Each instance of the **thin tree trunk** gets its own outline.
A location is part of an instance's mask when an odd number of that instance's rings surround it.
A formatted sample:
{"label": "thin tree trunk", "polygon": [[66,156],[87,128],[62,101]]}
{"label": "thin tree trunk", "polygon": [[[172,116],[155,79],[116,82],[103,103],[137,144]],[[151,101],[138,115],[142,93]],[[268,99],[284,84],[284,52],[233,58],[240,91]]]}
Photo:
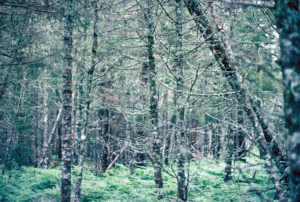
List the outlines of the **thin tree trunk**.
{"label": "thin tree trunk", "polygon": [[[44,127],[43,136],[43,151],[48,147],[48,131],[49,133],[48,122],[49,111],[48,104],[48,97],[49,97],[48,93],[47,88],[46,89],[47,84],[45,84],[44,89],[44,93],[45,93],[43,101],[43,120]],[[43,163],[43,152],[41,157],[42,157],[39,161],[38,167],[48,168],[47,167],[48,162]],[[47,76],[47,72],[45,69],[45,76]]]}
{"label": "thin tree trunk", "polygon": [[162,188],[163,186],[162,171],[161,167],[162,163],[161,144],[161,139],[163,139],[159,136],[158,119],[158,97],[156,83],[156,71],[155,60],[153,51],[154,41],[153,33],[154,29],[153,25],[152,8],[153,4],[152,0],[148,0],[148,10],[146,18],[148,29],[148,39],[147,48],[148,58],[149,76],[150,98],[150,117],[152,128],[152,136],[153,140],[152,144],[153,150],[153,159],[154,173],[154,177],[156,188]]}
{"label": "thin tree trunk", "polygon": [[[274,140],[272,135],[269,129],[268,124],[266,124],[261,114],[260,106],[256,104],[253,104],[253,109],[255,112],[257,116],[261,126],[263,129],[265,140],[268,142],[271,153],[272,156],[275,161],[277,167],[280,173],[284,176],[286,171],[287,165],[286,158],[284,154],[280,148],[277,142]],[[287,178],[284,178],[285,182],[289,182]]]}
{"label": "thin tree trunk", "polygon": [[102,117],[104,121],[103,132],[102,137],[103,135],[103,140],[100,158],[101,162],[101,172],[104,173],[109,164],[108,165],[109,149],[108,145],[109,143],[109,124],[109,120],[110,114],[109,109],[104,109],[104,115],[103,113]]}
{"label": "thin tree trunk", "polygon": [[286,126],[288,129],[288,147],[290,170],[289,168],[290,176],[290,187],[291,189],[290,194],[293,201],[296,202],[300,201],[300,42],[299,44],[300,38],[300,4],[298,0],[275,0],[276,15],[277,21],[277,27],[280,38],[281,57],[280,64],[282,68],[284,89],[285,115]]}
{"label": "thin tree trunk", "polygon": [[[235,132],[232,125],[228,125],[227,131],[225,139],[226,145],[226,153],[225,164],[226,164],[225,168],[225,172],[224,181],[228,181],[232,179],[232,165],[234,149],[234,144]],[[231,113],[230,111],[228,116],[227,114],[227,118],[226,116],[227,121],[231,121],[233,117],[232,111]]]}
{"label": "thin tree trunk", "polygon": [[178,101],[177,106],[177,112],[178,116],[177,129],[179,134],[178,137],[178,148],[179,150],[177,156],[177,189],[178,199],[181,201],[187,201],[187,185],[186,180],[185,167],[187,148],[185,136],[185,113],[183,89],[184,85],[183,76],[183,69],[182,46],[182,0],[176,0],[176,8],[175,12],[176,16],[176,56],[175,60],[176,66],[176,77],[177,75],[176,83],[177,97],[176,95]]}
{"label": "thin tree trunk", "polygon": [[92,65],[88,71],[88,77],[86,87],[87,90],[86,95],[86,99],[85,120],[83,128],[81,135],[80,151],[79,154],[78,169],[77,180],[75,194],[75,201],[78,202],[80,201],[81,192],[81,188],[82,178],[83,172],[84,158],[87,148],[88,133],[89,133],[88,129],[89,119],[89,114],[91,101],[90,96],[92,85],[93,78],[93,74],[95,70],[95,66],[97,50],[98,46],[97,39],[98,39],[97,34],[97,26],[99,18],[98,16],[99,10],[98,6],[98,2],[99,1],[95,0],[93,1],[94,11],[94,20],[93,35],[92,56]]}
{"label": "thin tree trunk", "polygon": [[208,156],[209,150],[209,136],[207,126],[207,124],[204,129],[203,138],[203,147],[202,145],[203,152],[203,156],[206,157]]}
{"label": "thin tree trunk", "polygon": [[[74,141],[74,151],[77,155],[76,154],[77,159],[76,160],[78,166],[80,155],[81,139],[82,133],[84,136],[85,132],[85,114],[84,108],[85,110],[85,99],[84,88],[85,74],[86,56],[87,48],[85,44],[82,56],[82,63],[80,63],[80,67],[79,80],[80,80],[78,90],[77,97],[78,103],[77,101],[78,108],[78,112],[75,118],[76,120],[77,127],[76,128],[76,133]],[[87,39],[87,31],[88,27],[85,23],[83,33],[84,37],[84,41],[88,40]]]}
{"label": "thin tree trunk", "polygon": [[72,151],[71,147],[72,143],[71,128],[72,96],[72,42],[73,40],[72,35],[73,29],[72,14],[73,0],[65,0],[64,17],[65,21],[64,34],[64,59],[63,82],[63,90],[62,94],[63,98],[62,126],[62,164],[61,169],[62,167],[61,188],[61,202],[71,202],[71,167]]}
{"label": "thin tree trunk", "polygon": [[215,153],[215,158],[218,160],[220,158],[221,144],[221,127],[219,126],[218,125],[216,137]]}
{"label": "thin tree trunk", "polygon": [[[77,145],[75,145],[79,142],[75,141],[79,138],[77,137],[78,135],[77,131],[76,118],[77,114],[76,113],[76,103],[77,105],[76,98],[76,80],[77,80],[75,75],[72,82],[72,114],[71,123],[72,127],[71,131],[74,142],[73,140],[73,164],[77,165],[78,163],[78,154],[76,149],[77,147]],[[76,76],[76,72],[77,70],[76,65],[73,65],[73,75],[75,74]]]}
{"label": "thin tree trunk", "polygon": [[48,168],[48,166],[50,158],[51,153],[50,146],[54,136],[58,123],[60,120],[62,112],[62,108],[60,108],[58,112],[57,116],[52,129],[48,137],[48,138],[44,144],[43,151],[43,155],[41,159],[41,164],[40,162],[41,167],[46,168],[44,169]]}
{"label": "thin tree trunk", "polygon": [[[167,110],[163,111],[163,122],[164,134],[163,132],[164,138],[164,149],[163,156],[164,162],[167,166],[169,162],[169,157],[170,143],[171,137],[169,127],[169,119]],[[167,90],[164,97],[164,107],[167,108],[168,106],[168,90]]]}
{"label": "thin tree trunk", "polygon": [[57,142],[56,155],[57,155],[59,160],[62,160],[62,121],[60,120],[59,124],[58,122],[57,131]]}
{"label": "thin tree trunk", "polygon": [[40,137],[39,130],[39,114],[38,110],[39,104],[39,98],[38,87],[36,86],[34,90],[35,100],[35,113],[34,111],[35,116],[34,121],[35,119],[35,133],[36,134],[32,135],[32,145],[33,157],[32,157],[34,165],[37,167],[38,167],[40,155],[39,154],[40,149],[38,143],[39,145],[39,135]]}
{"label": "thin tree trunk", "polygon": [[212,142],[211,151],[212,149],[214,159],[218,160],[220,155],[220,127],[218,126],[213,125],[212,128]]}
{"label": "thin tree trunk", "polygon": [[136,156],[133,146],[134,148],[135,142],[135,135],[134,137],[135,132],[133,124],[133,120],[131,119],[130,118],[127,122],[127,126],[128,140],[130,142],[130,146],[128,150],[129,156],[129,160],[130,174],[132,175],[134,174],[135,164],[135,160]]}
{"label": "thin tree trunk", "polygon": [[238,129],[238,133],[235,139],[235,146],[237,150],[237,156],[238,160],[244,160],[242,159],[246,156],[245,141],[245,135],[241,127],[244,123],[243,114],[243,110],[239,106],[237,114],[238,115],[237,120],[238,118],[237,122],[240,127]]}

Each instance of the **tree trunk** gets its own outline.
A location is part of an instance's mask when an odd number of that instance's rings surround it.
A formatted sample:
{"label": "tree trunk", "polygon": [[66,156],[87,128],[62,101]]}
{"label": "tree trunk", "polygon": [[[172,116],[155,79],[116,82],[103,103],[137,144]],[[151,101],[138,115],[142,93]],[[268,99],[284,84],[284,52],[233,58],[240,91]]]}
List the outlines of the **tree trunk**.
{"label": "tree trunk", "polygon": [[277,27],[280,38],[281,55],[280,64],[282,68],[284,89],[285,112],[286,126],[288,129],[288,147],[290,169],[290,187],[291,189],[290,194],[293,201],[300,201],[300,31],[299,27],[300,23],[300,5],[298,0],[275,0],[276,15],[277,21]]}
{"label": "tree trunk", "polygon": [[101,172],[104,173],[109,164],[109,159],[108,161],[109,153],[109,146],[108,148],[109,140],[109,125],[110,127],[109,121],[110,117],[110,113],[109,109],[104,109],[102,116],[101,116],[104,122],[103,128],[103,132],[102,136],[103,138],[103,142],[101,148],[101,159],[100,157],[101,165]]}
{"label": "tree trunk", "polygon": [[[238,128],[238,133],[236,137],[235,138],[235,145],[237,152],[237,159],[240,160],[244,160],[242,159],[246,156],[245,141],[245,135],[241,127]],[[241,126],[244,124],[243,113],[243,112],[242,108],[238,108],[237,117],[238,120],[237,121],[238,125]]]}
{"label": "tree trunk", "polygon": [[147,46],[148,60],[149,76],[150,98],[150,119],[152,127],[152,143],[153,155],[154,177],[156,188],[162,188],[163,186],[162,172],[161,168],[162,162],[161,163],[162,158],[161,149],[161,139],[163,139],[159,136],[158,119],[158,97],[156,83],[156,73],[155,60],[153,51],[154,41],[153,33],[154,31],[152,15],[152,8],[153,4],[152,0],[148,0],[148,11],[146,17],[147,24],[148,28],[148,41]]}
{"label": "tree trunk", "polygon": [[[76,118],[77,114],[76,112],[77,112],[76,108],[77,103],[76,98],[77,93],[76,92],[76,77],[75,75],[74,77],[72,83],[72,114],[71,123],[72,127],[71,129],[73,141],[73,164],[76,165],[78,164],[78,154],[76,148],[78,148],[77,144],[78,142],[76,141],[78,138]],[[77,71],[76,65],[73,65],[73,76],[74,74],[76,75],[77,74],[76,70]]]}
{"label": "tree trunk", "polygon": [[[226,147],[226,153],[225,164],[226,164],[225,168],[225,172],[224,181],[228,181],[232,179],[232,164],[233,158],[234,148],[235,130],[234,132],[233,126],[229,125],[228,124],[227,132],[225,137]],[[232,121],[233,115],[230,111],[226,118],[228,122]]]}
{"label": "tree trunk", "polygon": [[[203,157],[207,157],[209,152],[209,137],[208,128],[207,130],[208,125],[206,125],[204,129],[203,138],[203,143],[202,147],[203,151]],[[208,124],[207,121],[206,123]]]}
{"label": "tree trunk", "polygon": [[[86,133],[85,132],[85,127],[84,129],[85,123],[85,104],[86,104],[84,88],[85,84],[84,82],[85,80],[85,74],[86,58],[87,47],[86,42],[84,48],[82,55],[82,61],[80,64],[81,69],[78,69],[79,73],[78,78],[79,82],[78,89],[77,98],[77,102],[78,112],[75,118],[76,119],[75,121],[77,125],[76,129],[76,133],[74,141],[74,148],[75,158],[77,158],[75,161],[78,166],[80,156],[81,138],[82,134]],[[86,22],[83,29],[84,41],[88,40],[87,39],[87,32],[88,26]]]}
{"label": "tree trunk", "polygon": [[177,130],[179,134],[178,137],[178,148],[179,150],[177,156],[177,189],[178,199],[182,201],[187,201],[187,187],[185,171],[185,166],[187,150],[186,144],[185,133],[185,107],[183,91],[184,84],[183,77],[183,69],[182,46],[182,0],[176,0],[176,8],[175,12],[176,16],[176,55],[175,61],[177,77],[176,82],[176,86],[177,110],[178,117],[177,126]]}
{"label": "tree trunk", "polygon": [[[48,97],[49,97],[48,93],[48,89],[46,88],[47,84],[45,84],[44,89],[44,93],[45,93],[43,101],[43,122],[44,126],[43,137],[43,152],[48,146],[48,131],[49,133],[48,124],[48,118],[49,114],[48,101]],[[44,162],[44,152],[43,153],[42,151],[42,155],[40,160],[39,161],[38,167],[48,168],[47,167],[48,162]],[[45,69],[45,76],[47,76],[47,72]]]}
{"label": "tree trunk", "polygon": [[64,34],[64,59],[63,82],[63,90],[62,94],[63,98],[63,103],[62,126],[62,164],[61,169],[62,167],[61,190],[61,202],[71,202],[71,167],[72,151],[71,147],[72,143],[71,130],[71,115],[72,107],[71,109],[72,101],[72,54],[72,35],[73,29],[72,14],[73,0],[65,0],[65,4],[64,17],[65,21]]}
{"label": "tree trunk", "polygon": [[218,126],[214,126],[213,124],[212,131],[212,144],[211,151],[212,149],[214,159],[218,160],[220,155],[220,150],[221,146],[220,141],[220,127]]}
{"label": "tree trunk", "polygon": [[[164,134],[163,132],[164,138],[164,145],[163,156],[164,162],[167,166],[169,163],[169,154],[170,146],[171,134],[169,128],[169,118],[167,110],[166,110],[164,111],[163,112],[163,128]],[[166,107],[167,109],[168,103],[168,90],[167,90],[164,97],[164,107]]]}
{"label": "tree trunk", "polygon": [[57,129],[57,144],[56,153],[58,157],[59,160],[62,160],[62,122],[61,120],[58,124]]}
{"label": "tree trunk", "polygon": [[89,119],[89,114],[91,101],[90,96],[92,85],[93,78],[93,74],[95,70],[97,51],[98,46],[97,39],[98,39],[97,34],[97,25],[99,20],[98,13],[99,13],[98,2],[99,1],[95,0],[93,1],[94,11],[94,19],[93,36],[92,55],[92,59],[91,63],[92,65],[88,71],[88,76],[86,86],[87,91],[85,96],[86,100],[85,112],[84,119],[84,125],[82,130],[81,131],[81,138],[78,165],[78,170],[76,187],[75,194],[75,201],[78,202],[80,201],[81,191],[81,187],[83,171],[84,159],[86,153],[87,147],[87,142],[89,133],[88,129]]}
{"label": "tree trunk", "polygon": [[40,157],[39,153],[41,149],[39,148],[40,146],[40,141],[39,124],[39,113],[38,109],[39,105],[39,96],[38,87],[36,86],[34,90],[35,102],[35,108],[34,112],[35,116],[34,118],[35,122],[35,133],[36,134],[32,135],[32,149],[33,153],[32,160],[35,166],[38,167]]}
{"label": "tree trunk", "polygon": [[54,136],[57,125],[60,120],[62,109],[61,107],[58,112],[57,116],[52,129],[49,135],[47,140],[43,140],[47,142],[45,144],[44,142],[43,153],[41,160],[41,164],[40,162],[41,167],[46,168],[44,169],[48,168],[48,166],[50,159],[51,152],[50,147],[52,141]]}

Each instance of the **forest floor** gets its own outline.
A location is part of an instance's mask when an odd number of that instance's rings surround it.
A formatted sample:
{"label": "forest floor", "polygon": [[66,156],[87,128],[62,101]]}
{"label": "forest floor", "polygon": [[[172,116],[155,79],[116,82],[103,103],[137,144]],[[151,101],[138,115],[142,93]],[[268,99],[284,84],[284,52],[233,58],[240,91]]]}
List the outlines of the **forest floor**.
{"label": "forest floor", "polygon": [[[190,178],[188,196],[189,201],[261,201],[255,192],[258,190],[270,198],[274,197],[274,191],[272,183],[262,167],[258,165],[245,169],[243,167],[243,175],[236,169],[233,170],[234,177],[232,181],[223,182],[225,163],[216,163],[213,161],[204,160],[190,163],[189,174]],[[130,169],[117,163],[115,167],[110,170],[103,176],[97,176],[90,171],[88,165],[84,172],[82,187],[82,201],[165,201],[175,201],[177,188],[175,178],[165,173],[164,176],[164,187],[160,192],[163,199],[158,199],[158,191],[155,187],[153,177],[153,167],[144,167],[136,168],[134,174],[130,176]],[[9,172],[7,170],[5,175],[0,177],[0,201],[9,201],[13,202],[30,201],[58,201],[60,193],[60,167],[53,169],[43,169],[31,167],[22,167]],[[76,182],[77,167],[72,168],[72,184],[74,189]],[[247,165],[242,163],[233,165],[242,167]],[[169,166],[168,170],[172,173],[172,168]],[[173,165],[175,171],[176,165]]]}

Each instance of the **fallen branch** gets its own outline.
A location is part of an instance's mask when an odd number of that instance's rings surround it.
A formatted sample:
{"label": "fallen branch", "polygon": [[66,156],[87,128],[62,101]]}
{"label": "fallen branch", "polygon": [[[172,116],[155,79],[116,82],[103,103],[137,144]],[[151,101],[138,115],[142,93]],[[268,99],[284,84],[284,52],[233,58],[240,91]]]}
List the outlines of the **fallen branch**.
{"label": "fallen branch", "polygon": [[120,152],[114,159],[106,169],[105,172],[109,170],[115,163],[119,157],[125,150],[128,146],[127,143],[120,151]]}

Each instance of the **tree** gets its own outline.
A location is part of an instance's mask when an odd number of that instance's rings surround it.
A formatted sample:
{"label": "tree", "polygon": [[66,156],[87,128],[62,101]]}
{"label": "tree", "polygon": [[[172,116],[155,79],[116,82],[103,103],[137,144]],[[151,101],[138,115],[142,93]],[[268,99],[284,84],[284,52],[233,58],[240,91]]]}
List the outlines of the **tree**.
{"label": "tree", "polygon": [[[89,126],[90,106],[92,101],[90,97],[91,92],[92,88],[93,75],[96,67],[96,57],[98,45],[97,39],[98,41],[97,30],[97,25],[99,21],[99,11],[98,2],[99,1],[95,0],[93,2],[93,7],[94,11],[93,15],[94,19],[93,32],[92,58],[91,65],[92,65],[88,70],[88,77],[86,81],[85,105],[85,112],[84,125],[82,131],[81,129],[80,145],[78,169],[77,180],[75,196],[75,201],[80,201],[81,191],[81,187],[83,171],[84,162],[84,158],[86,154],[87,148],[87,142],[89,134]],[[81,95],[82,97],[82,92]]]}
{"label": "tree", "polygon": [[63,82],[63,87],[62,96],[63,100],[62,129],[62,163],[61,170],[62,168],[61,185],[61,202],[67,202],[71,201],[71,166],[72,154],[71,147],[72,143],[71,130],[71,124],[72,102],[72,44],[73,40],[72,36],[73,28],[73,21],[72,17],[73,9],[73,0],[65,0],[64,15],[65,24],[64,29],[64,59]]}
{"label": "tree", "polygon": [[163,188],[162,170],[161,166],[162,162],[161,143],[162,139],[160,135],[158,123],[158,99],[156,83],[156,68],[153,48],[154,44],[154,25],[152,15],[153,8],[154,4],[153,4],[152,0],[148,0],[147,5],[148,6],[147,11],[146,18],[148,30],[148,37],[147,35],[148,41],[147,46],[148,60],[149,76],[150,98],[150,118],[152,126],[153,149],[153,158],[154,174],[155,184],[157,188]]}
{"label": "tree", "polygon": [[177,160],[177,188],[178,196],[179,200],[186,201],[187,199],[187,186],[186,182],[185,165],[187,156],[187,152],[185,132],[185,111],[183,90],[184,86],[183,69],[182,44],[182,9],[183,9],[181,0],[176,0],[176,11],[175,9],[176,15],[176,53],[175,59],[176,71],[176,91],[177,97],[176,95],[177,103],[177,117],[178,117],[176,130],[177,130],[176,134],[177,134],[178,141],[177,145],[178,149]]}
{"label": "tree", "polygon": [[300,5],[298,0],[275,0],[276,20],[277,29],[280,36],[280,40],[281,56],[279,62],[282,69],[284,90],[285,112],[285,116],[286,126],[288,130],[288,136],[287,136],[289,152],[289,180],[291,191],[291,197],[293,201],[300,201],[300,30],[299,26],[300,22]]}

